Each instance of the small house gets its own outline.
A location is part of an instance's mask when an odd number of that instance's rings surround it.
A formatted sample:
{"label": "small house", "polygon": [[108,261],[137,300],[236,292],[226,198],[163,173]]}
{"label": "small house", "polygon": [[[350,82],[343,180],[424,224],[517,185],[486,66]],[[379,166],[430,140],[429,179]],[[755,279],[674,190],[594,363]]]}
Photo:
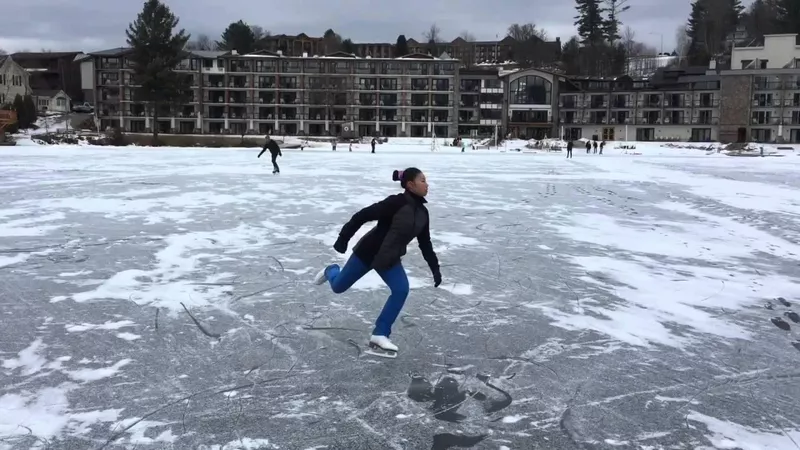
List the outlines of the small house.
{"label": "small house", "polygon": [[70,110],[71,98],[62,90],[33,90],[33,95],[36,106],[39,113],[44,113],[48,112],[53,113],[68,113]]}

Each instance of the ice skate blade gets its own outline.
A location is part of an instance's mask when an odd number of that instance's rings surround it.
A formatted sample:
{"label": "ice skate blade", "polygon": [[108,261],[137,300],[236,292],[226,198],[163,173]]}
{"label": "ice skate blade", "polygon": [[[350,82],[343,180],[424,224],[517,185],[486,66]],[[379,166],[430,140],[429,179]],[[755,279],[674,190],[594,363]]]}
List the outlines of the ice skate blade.
{"label": "ice skate blade", "polygon": [[368,348],[368,349],[364,350],[364,353],[367,354],[388,359],[394,359],[397,357],[397,353],[392,351],[374,350]]}
{"label": "ice skate blade", "polygon": [[386,358],[393,359],[397,357],[397,352],[390,350],[385,350],[373,343],[369,343],[364,353],[369,354],[375,356]]}

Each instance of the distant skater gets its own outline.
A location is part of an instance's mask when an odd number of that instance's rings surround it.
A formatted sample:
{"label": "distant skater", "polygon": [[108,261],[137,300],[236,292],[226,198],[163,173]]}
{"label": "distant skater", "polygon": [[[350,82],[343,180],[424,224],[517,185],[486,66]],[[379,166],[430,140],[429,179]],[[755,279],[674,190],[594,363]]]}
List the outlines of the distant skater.
{"label": "distant skater", "polygon": [[258,159],[268,149],[269,149],[274,170],[273,169],[273,174],[280,174],[280,169],[277,163],[277,157],[280,156],[282,157],[282,153],[276,141],[272,140],[268,134],[266,137],[266,141],[262,150],[259,154]]}
{"label": "distant skater", "polygon": [[329,265],[318,274],[314,281],[318,286],[328,281],[333,292],[339,294],[344,292],[371,270],[375,270],[390,289],[390,295],[376,321],[369,343],[369,353],[379,356],[396,357],[399,348],[389,340],[392,326],[399,314],[409,293],[409,282],[401,261],[411,240],[416,238],[422,254],[432,273],[435,288],[442,282],[438,259],[434,251],[430,236],[429,214],[425,205],[428,186],[425,175],[418,168],[409,168],[403,171],[394,171],[392,180],[401,182],[404,192],[390,196],[357,212],[342,228],[333,248],[344,255],[349,241],[364,224],[371,221],[377,221],[377,225],[360,239],[343,268],[336,264]]}
{"label": "distant skater", "polygon": [[600,143],[599,150],[600,148],[599,153],[601,156],[603,153],[604,148],[606,144],[607,143],[604,140]]}
{"label": "distant skater", "polygon": [[377,141],[374,137],[371,142],[371,153],[375,153],[375,149]]}
{"label": "distant skater", "polygon": [[593,142],[593,153],[596,154],[597,154],[598,148],[598,143],[595,139]]}
{"label": "distant skater", "polygon": [[572,158],[573,147],[573,143],[570,139],[567,143],[567,148],[566,146],[567,152],[567,158]]}
{"label": "distant skater", "polygon": [[590,141],[587,140],[586,145],[586,153],[589,154],[590,154],[592,146]]}

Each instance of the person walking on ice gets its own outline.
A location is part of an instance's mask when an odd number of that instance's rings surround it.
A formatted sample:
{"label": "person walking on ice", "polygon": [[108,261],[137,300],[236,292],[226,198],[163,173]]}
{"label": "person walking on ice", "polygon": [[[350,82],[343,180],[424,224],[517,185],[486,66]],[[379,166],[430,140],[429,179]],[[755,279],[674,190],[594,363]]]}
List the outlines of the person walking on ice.
{"label": "person walking on ice", "polygon": [[360,239],[343,268],[336,264],[331,264],[320,271],[314,281],[318,285],[328,282],[333,292],[337,294],[343,293],[371,270],[375,270],[390,289],[390,295],[376,321],[369,343],[369,354],[395,358],[399,348],[389,340],[391,329],[401,310],[409,293],[409,282],[401,261],[411,240],[417,239],[420,250],[432,273],[435,287],[440,286],[442,279],[438,259],[431,242],[428,211],[425,205],[428,186],[425,175],[418,168],[409,168],[403,171],[393,171],[393,181],[400,181],[404,192],[390,196],[359,211],[343,226],[333,248],[342,255],[346,252],[349,241],[364,224],[371,221],[377,221],[376,226]]}
{"label": "person walking on ice", "polygon": [[273,169],[273,174],[280,174],[280,169],[277,163],[277,157],[280,156],[282,157],[282,153],[278,144],[267,135],[265,143],[262,151],[258,155],[258,159],[268,149],[269,149],[274,170]]}

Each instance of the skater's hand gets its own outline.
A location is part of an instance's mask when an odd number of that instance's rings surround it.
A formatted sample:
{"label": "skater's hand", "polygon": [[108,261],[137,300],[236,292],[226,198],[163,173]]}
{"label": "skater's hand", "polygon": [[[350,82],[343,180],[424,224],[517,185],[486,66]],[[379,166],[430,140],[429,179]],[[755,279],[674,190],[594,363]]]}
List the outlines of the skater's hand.
{"label": "skater's hand", "polygon": [[437,271],[433,274],[434,282],[434,286],[437,287],[441,284],[442,280],[442,278],[441,273]]}
{"label": "skater's hand", "polygon": [[333,247],[338,253],[343,254],[346,252],[347,248],[347,243],[341,240],[342,239],[336,239],[338,240],[334,243]]}

